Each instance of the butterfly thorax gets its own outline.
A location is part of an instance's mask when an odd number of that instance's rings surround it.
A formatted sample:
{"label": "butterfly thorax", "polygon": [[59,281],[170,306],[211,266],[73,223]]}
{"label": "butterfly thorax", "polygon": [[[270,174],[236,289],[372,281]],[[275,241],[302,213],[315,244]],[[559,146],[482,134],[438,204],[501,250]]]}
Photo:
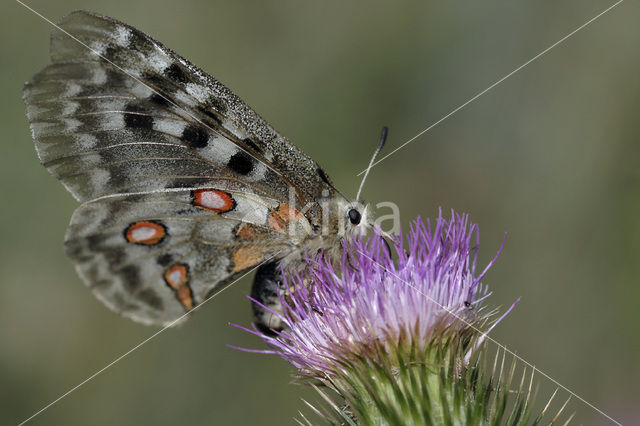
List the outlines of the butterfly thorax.
{"label": "butterfly thorax", "polygon": [[320,207],[319,214],[313,214],[308,217],[302,215],[296,216],[299,222],[289,224],[288,237],[292,244],[291,251],[284,256],[281,262],[285,269],[299,270],[304,267],[304,258],[308,255],[322,251],[331,258],[340,258],[345,240],[355,236],[363,234],[370,225],[369,210],[367,206],[357,202],[350,202],[340,195],[329,199],[324,199],[317,203]]}

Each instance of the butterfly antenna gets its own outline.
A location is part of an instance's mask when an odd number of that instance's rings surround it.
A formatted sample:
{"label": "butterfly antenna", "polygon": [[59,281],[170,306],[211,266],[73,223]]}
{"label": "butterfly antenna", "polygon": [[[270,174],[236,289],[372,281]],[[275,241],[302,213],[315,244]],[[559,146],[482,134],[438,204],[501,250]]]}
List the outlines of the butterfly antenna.
{"label": "butterfly antenna", "polygon": [[382,149],[386,141],[388,130],[387,126],[383,126],[380,138],[380,142],[377,148],[372,157],[363,177],[358,191],[356,196],[356,200],[360,200],[360,195],[364,185],[366,179],[374,163],[376,158]]}

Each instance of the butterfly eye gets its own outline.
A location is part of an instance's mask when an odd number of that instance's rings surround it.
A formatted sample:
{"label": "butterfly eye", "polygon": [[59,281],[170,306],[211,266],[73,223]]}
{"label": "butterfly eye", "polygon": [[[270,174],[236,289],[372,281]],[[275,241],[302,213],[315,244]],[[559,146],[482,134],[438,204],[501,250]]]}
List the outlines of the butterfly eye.
{"label": "butterfly eye", "polygon": [[354,225],[358,225],[359,224],[361,220],[361,216],[360,212],[355,209],[350,209],[348,213],[349,218],[350,222]]}

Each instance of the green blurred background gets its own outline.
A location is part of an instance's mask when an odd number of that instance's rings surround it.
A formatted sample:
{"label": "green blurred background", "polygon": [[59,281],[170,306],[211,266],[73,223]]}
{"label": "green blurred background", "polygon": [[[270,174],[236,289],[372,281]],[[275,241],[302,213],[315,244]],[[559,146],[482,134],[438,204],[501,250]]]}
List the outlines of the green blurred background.
{"label": "green blurred background", "polygon": [[[439,206],[469,212],[482,231],[481,261],[485,263],[494,255],[505,232],[509,235],[503,254],[484,281],[495,291],[490,303],[504,306],[521,296],[520,304],[492,336],[625,425],[640,420],[640,314],[640,176],[639,171],[640,95],[639,4],[628,0],[373,169],[364,194],[372,202],[391,200],[399,204],[404,224],[418,215],[433,218]],[[343,191],[353,195],[360,180],[355,175],[366,166],[382,125],[390,126],[387,153],[612,4],[601,0],[515,2],[491,0],[326,2],[163,1],[31,1],[27,3],[53,21],[76,8],[108,14],[142,29],[219,78],[326,169]],[[50,25],[20,5],[9,0],[0,5],[1,63],[0,233],[0,423],[17,424],[156,331],[121,318],[104,308],[86,289],[63,254],[62,239],[76,201],[37,162],[21,99],[22,83],[47,63]],[[247,278],[211,301],[184,326],[166,331],[33,420],[32,424],[225,424],[291,424],[299,409],[309,414],[300,397],[315,399],[311,392],[291,382],[293,370],[277,357],[240,353],[224,346],[262,347],[257,339],[227,325],[229,321],[248,325],[251,317],[247,295],[251,280]],[[576,412],[575,424],[611,424],[607,419],[573,397],[567,412]],[[539,401],[544,401],[557,386],[539,375]],[[569,395],[561,390],[554,409]]]}

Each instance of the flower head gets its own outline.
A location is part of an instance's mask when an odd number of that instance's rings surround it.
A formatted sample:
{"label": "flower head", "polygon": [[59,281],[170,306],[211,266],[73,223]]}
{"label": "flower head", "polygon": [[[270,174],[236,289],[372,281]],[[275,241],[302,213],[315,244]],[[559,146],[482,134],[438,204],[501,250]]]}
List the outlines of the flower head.
{"label": "flower head", "polygon": [[[486,310],[483,303],[489,294],[481,281],[500,253],[478,274],[476,268],[479,239],[476,226],[470,223],[467,215],[452,212],[450,219],[444,219],[441,212],[435,222],[415,220],[405,238],[399,236],[390,248],[380,231],[367,240],[358,238],[345,244],[342,258],[337,261],[322,254],[307,257],[308,268],[299,274],[285,275],[284,289],[279,298],[285,311],[280,316],[287,328],[273,336],[265,335],[255,328],[246,330],[261,337],[271,349],[261,352],[278,354],[298,369],[299,376],[317,379],[307,382],[328,389],[344,401],[341,405],[317,386],[329,408],[322,411],[308,404],[319,415],[330,423],[368,425],[391,424],[502,424],[505,406],[512,405],[509,424],[528,425],[531,412],[532,372],[528,388],[522,386],[528,369],[523,369],[520,389],[510,388],[516,367],[515,360],[508,374],[502,376],[503,368],[495,369],[500,357],[504,366],[506,351],[497,351],[492,370],[486,364],[486,334],[513,309],[515,303],[499,318],[495,318],[496,310]],[[537,423],[546,412],[546,407],[537,418]]]}
{"label": "flower head", "polygon": [[407,252],[403,247],[402,236],[394,242],[392,250],[378,232],[369,240],[357,239],[345,245],[342,258],[337,266],[327,256],[319,255],[307,257],[309,268],[302,274],[285,277],[285,287],[290,290],[281,296],[285,312],[282,319],[288,328],[274,336],[266,336],[254,330],[272,349],[267,352],[277,353],[297,368],[304,375],[320,377],[339,371],[351,360],[358,358],[377,360],[402,346],[424,350],[436,339],[446,339],[470,332],[482,333],[478,327],[484,326],[492,314],[484,309],[481,302],[489,295],[480,281],[495,259],[480,273],[476,274],[478,238],[476,226],[470,223],[467,215],[452,214],[448,221],[440,214],[433,225],[429,220],[424,222],[419,218],[413,222],[407,238]]}

